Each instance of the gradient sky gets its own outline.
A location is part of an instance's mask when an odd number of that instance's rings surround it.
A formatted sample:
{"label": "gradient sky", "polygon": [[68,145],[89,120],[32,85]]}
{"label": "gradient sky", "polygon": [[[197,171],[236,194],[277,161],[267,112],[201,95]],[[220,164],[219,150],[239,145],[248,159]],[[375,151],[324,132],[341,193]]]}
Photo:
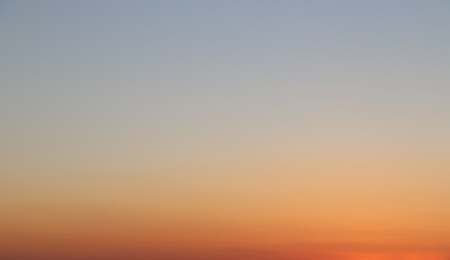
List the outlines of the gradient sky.
{"label": "gradient sky", "polygon": [[47,259],[214,259],[403,260],[442,260],[450,258],[450,2],[440,0],[314,1],[225,0],[92,1],[94,0],[0,1],[0,258]]}

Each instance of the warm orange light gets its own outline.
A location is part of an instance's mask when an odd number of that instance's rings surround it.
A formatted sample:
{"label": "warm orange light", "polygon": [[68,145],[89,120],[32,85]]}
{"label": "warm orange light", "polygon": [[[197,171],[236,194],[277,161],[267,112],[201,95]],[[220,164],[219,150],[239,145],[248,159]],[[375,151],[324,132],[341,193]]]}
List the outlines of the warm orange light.
{"label": "warm orange light", "polygon": [[379,254],[357,254],[349,258],[349,260],[389,260],[389,257],[385,255]]}
{"label": "warm orange light", "polygon": [[435,252],[417,252],[411,253],[399,252],[394,253],[355,253],[344,257],[343,259],[354,260],[446,260],[447,256],[441,253]]}

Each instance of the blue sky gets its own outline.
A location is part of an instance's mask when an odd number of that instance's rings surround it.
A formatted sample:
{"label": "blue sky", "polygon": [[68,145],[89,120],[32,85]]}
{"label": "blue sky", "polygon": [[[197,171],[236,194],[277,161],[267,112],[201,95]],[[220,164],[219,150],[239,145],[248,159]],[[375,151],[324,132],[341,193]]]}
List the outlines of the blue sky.
{"label": "blue sky", "polygon": [[66,142],[88,143],[102,150],[102,142],[137,143],[147,142],[179,145],[174,139],[209,143],[220,140],[277,139],[284,135],[294,139],[312,139],[311,135],[333,136],[337,132],[365,135],[383,139],[387,131],[394,139],[408,134],[416,138],[448,138],[449,84],[448,70],[450,63],[449,4],[442,1],[150,1],[4,1],[0,20],[1,50],[1,113],[5,126],[1,137],[16,148],[16,141],[29,140],[36,150],[47,148],[33,142],[57,142],[61,149],[71,146]]}
{"label": "blue sky", "polygon": [[46,150],[55,145],[49,156],[60,156],[61,151],[68,151],[70,157],[74,146],[84,150],[87,144],[100,154],[105,153],[105,142],[112,147],[124,145],[133,151],[137,149],[152,150],[157,154],[168,147],[177,152],[182,144],[190,148],[195,143],[208,147],[221,141],[242,144],[291,142],[295,140],[363,138],[387,140],[402,138],[448,140],[449,82],[448,70],[450,63],[449,4],[442,1],[150,1],[5,1],[0,19],[1,49],[1,113],[4,126],[1,136],[8,144],[6,150],[21,147],[24,151]]}

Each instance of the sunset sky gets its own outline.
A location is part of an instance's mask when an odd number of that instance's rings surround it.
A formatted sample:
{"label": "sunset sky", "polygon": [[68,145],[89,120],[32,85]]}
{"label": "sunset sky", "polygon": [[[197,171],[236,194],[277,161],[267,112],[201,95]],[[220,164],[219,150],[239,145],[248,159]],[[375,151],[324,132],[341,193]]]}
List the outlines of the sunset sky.
{"label": "sunset sky", "polygon": [[0,1],[0,260],[391,260],[450,260],[450,2],[442,0],[291,0],[38,0]]}

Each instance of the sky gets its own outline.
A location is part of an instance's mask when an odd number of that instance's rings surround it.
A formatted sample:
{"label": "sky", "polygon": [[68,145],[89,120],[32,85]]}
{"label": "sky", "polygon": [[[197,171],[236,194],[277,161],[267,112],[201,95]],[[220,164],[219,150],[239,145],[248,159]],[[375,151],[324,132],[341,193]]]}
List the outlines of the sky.
{"label": "sky", "polygon": [[120,259],[187,260],[192,259],[245,260],[449,260],[450,253],[450,2],[438,0],[355,1],[309,0],[230,0],[224,1],[182,0],[80,0],[0,1],[0,259],[71,259],[75,260]]}

